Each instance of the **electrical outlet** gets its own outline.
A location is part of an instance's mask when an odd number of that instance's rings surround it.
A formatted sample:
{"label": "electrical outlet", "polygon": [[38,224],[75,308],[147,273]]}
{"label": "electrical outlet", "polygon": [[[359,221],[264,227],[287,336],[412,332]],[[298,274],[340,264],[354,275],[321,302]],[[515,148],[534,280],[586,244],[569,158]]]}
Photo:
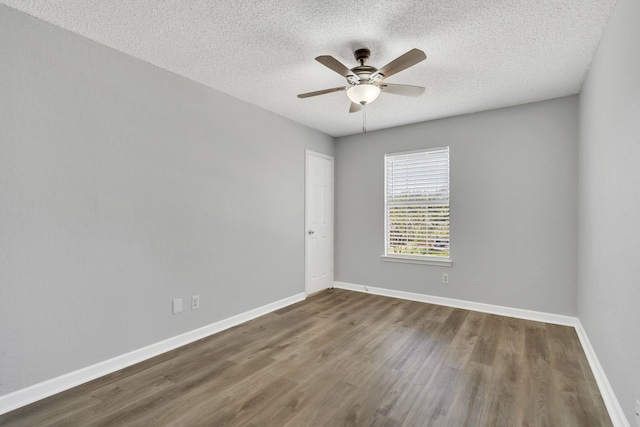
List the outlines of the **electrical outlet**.
{"label": "electrical outlet", "polygon": [[443,273],[442,276],[442,283],[444,284],[448,284],[449,282],[449,277],[447,273]]}
{"label": "electrical outlet", "polygon": [[199,308],[199,295],[193,295],[191,299],[191,310],[198,310]]}
{"label": "electrical outlet", "polygon": [[172,310],[173,314],[177,314],[181,312],[182,312],[182,298],[177,298],[172,301]]}
{"label": "electrical outlet", "polygon": [[639,427],[640,427],[640,399],[636,399],[635,406],[635,417],[636,425]]}

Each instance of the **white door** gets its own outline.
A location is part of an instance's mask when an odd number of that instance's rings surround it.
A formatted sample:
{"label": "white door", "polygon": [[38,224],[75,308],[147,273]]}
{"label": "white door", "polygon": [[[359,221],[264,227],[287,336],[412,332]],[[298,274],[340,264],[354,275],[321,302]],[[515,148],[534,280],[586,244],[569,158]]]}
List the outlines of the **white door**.
{"label": "white door", "polygon": [[305,290],[308,295],[333,286],[333,157],[306,150],[305,219]]}

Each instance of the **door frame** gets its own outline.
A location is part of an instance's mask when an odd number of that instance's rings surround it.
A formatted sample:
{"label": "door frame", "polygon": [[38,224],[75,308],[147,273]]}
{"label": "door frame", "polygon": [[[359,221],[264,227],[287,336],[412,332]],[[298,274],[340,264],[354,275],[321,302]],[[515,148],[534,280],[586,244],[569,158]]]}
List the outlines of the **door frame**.
{"label": "door frame", "polygon": [[309,247],[310,241],[307,235],[309,228],[307,210],[309,193],[308,189],[309,181],[309,160],[310,156],[321,158],[330,161],[331,165],[331,228],[330,232],[331,244],[330,265],[331,277],[331,283],[330,288],[333,288],[334,274],[334,260],[335,232],[334,214],[335,208],[335,186],[334,177],[335,173],[334,168],[334,157],[329,155],[313,151],[307,149],[305,152],[305,186],[304,225],[305,269],[305,295],[310,296],[310,252]]}

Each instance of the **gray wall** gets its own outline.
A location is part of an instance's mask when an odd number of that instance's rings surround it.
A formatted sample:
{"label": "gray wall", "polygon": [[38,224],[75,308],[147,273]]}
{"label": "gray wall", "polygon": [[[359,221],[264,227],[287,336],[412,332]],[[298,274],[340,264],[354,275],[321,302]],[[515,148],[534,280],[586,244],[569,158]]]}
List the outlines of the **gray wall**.
{"label": "gray wall", "polygon": [[[0,396],[7,393],[304,291],[304,149],[333,154],[332,138],[0,5],[0,286]],[[188,298],[200,294],[201,310],[170,315],[170,301],[176,297]]]}
{"label": "gray wall", "polygon": [[[577,257],[577,191],[578,103],[575,96],[340,138],[336,141],[336,245],[335,280],[357,284],[568,315],[576,315]],[[382,262],[380,255],[384,252],[383,221],[383,157],[385,153],[411,150],[450,145],[451,179],[451,254],[454,266],[448,267]],[[441,284],[441,274],[449,272],[449,285]]]}
{"label": "gray wall", "polygon": [[634,418],[634,399],[640,398],[640,53],[638,46],[640,39],[640,2],[636,0],[619,0],[610,20],[580,95],[580,187],[579,270],[578,314],[618,399],[630,423]]}

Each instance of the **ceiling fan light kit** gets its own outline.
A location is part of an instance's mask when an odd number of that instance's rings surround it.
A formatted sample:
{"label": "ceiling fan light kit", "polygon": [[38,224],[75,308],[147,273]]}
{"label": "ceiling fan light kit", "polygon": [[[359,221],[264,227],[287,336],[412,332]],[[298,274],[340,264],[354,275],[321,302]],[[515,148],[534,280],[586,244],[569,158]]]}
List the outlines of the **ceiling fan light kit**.
{"label": "ceiling fan light kit", "polygon": [[348,98],[352,101],[349,112],[354,112],[362,110],[362,106],[374,102],[382,92],[405,96],[418,96],[424,92],[424,87],[387,83],[383,80],[426,59],[424,52],[418,49],[412,49],[379,69],[369,65],[365,65],[369,58],[370,53],[369,49],[364,48],[354,51],[354,57],[361,64],[350,69],[331,56],[327,55],[315,57],[317,61],[346,78],[348,86],[334,88],[299,94],[298,98],[306,98],[346,90]]}
{"label": "ceiling fan light kit", "polygon": [[363,105],[371,103],[377,99],[381,91],[379,87],[375,85],[367,83],[351,86],[347,91],[347,95],[352,102]]}

